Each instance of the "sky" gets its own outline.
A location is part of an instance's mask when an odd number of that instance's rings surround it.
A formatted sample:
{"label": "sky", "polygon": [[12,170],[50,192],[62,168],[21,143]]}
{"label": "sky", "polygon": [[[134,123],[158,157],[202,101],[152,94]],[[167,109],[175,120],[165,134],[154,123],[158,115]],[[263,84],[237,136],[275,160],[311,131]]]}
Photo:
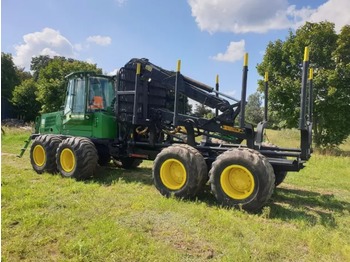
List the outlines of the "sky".
{"label": "sky", "polygon": [[249,53],[248,95],[256,91],[258,79],[263,79],[256,73],[256,65],[262,61],[265,48],[270,41],[285,40],[289,30],[295,30],[307,21],[318,22],[326,20],[334,23],[337,32],[346,24],[350,24],[350,0],[196,0],[30,0],[1,0],[1,52],[11,53],[15,64],[29,71],[31,58],[38,55],[65,56],[95,64],[107,74],[113,74],[132,58],[148,58],[151,62],[168,70],[176,70],[177,59],[181,59],[181,73],[213,87],[218,73],[220,81],[220,91],[240,99],[241,92],[243,57],[245,52]]}

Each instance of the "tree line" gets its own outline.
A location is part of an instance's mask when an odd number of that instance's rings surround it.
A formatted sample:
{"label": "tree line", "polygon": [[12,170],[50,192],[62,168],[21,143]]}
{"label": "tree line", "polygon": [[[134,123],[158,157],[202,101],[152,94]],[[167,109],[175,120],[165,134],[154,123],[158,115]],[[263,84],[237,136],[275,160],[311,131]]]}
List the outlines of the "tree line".
{"label": "tree line", "polygon": [[[298,126],[300,103],[300,92],[301,70],[303,58],[304,47],[308,46],[310,50],[310,66],[314,70],[313,81],[314,98],[313,123],[313,136],[316,147],[332,147],[340,145],[350,134],[350,25],[344,26],[338,35],[335,30],[334,24],[329,22],[312,23],[308,22],[294,32],[290,31],[285,40],[277,40],[268,44],[262,62],[256,66],[259,73],[262,77],[265,72],[269,72],[269,100],[270,118],[281,128],[290,128]],[[259,83],[259,91],[263,91],[264,87],[262,79]]]}
{"label": "tree line", "polygon": [[[13,115],[26,121],[33,121],[39,113],[59,111],[64,102],[66,87],[66,81],[65,76],[74,71],[92,71],[101,74],[103,69],[97,68],[96,64],[90,64],[86,62],[59,56],[52,57],[44,56],[33,57],[30,68],[31,72],[25,72],[23,68],[19,68],[14,65],[11,54],[1,53],[1,75],[2,91],[1,93],[2,101],[8,101],[13,108]],[[5,110],[2,102],[2,112]]]}
{"label": "tree line", "polygon": [[[263,77],[265,72],[269,72],[269,117],[270,127],[277,128],[294,128],[298,126],[300,98],[301,69],[305,45],[310,48],[310,65],[314,71],[314,110],[313,114],[314,140],[316,147],[332,147],[340,145],[350,134],[350,25],[344,26],[338,34],[335,30],[334,24],[329,22],[312,23],[308,22],[294,32],[290,31],[285,40],[279,39],[267,45],[262,61],[257,66],[258,73]],[[74,71],[93,71],[101,74],[103,70],[92,64],[59,56],[54,57],[44,56],[33,57],[30,68],[31,72],[27,72],[23,69],[14,65],[11,54],[1,53],[1,68],[2,100],[11,103],[14,113],[26,121],[33,121],[39,113],[59,111],[64,102],[66,86],[65,76]],[[246,121],[256,124],[262,120],[263,110],[261,101],[264,88],[263,80],[259,80],[257,92],[248,97],[246,112]],[[193,115],[206,116],[214,114],[201,104],[194,109]],[[2,112],[5,110],[2,102]],[[187,111],[191,111],[190,104]]]}

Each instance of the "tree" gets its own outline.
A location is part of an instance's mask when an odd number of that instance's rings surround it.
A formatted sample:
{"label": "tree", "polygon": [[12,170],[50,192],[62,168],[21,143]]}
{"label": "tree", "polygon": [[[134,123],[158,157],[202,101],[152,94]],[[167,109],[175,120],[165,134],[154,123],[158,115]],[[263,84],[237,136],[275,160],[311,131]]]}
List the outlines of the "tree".
{"label": "tree", "polygon": [[11,101],[15,107],[15,112],[16,110],[17,115],[25,121],[33,121],[37,115],[42,105],[36,100],[36,94],[38,90],[36,82],[32,79],[25,80],[19,85],[15,87]]}
{"label": "tree", "polygon": [[19,84],[20,80],[18,76],[16,71],[16,67],[13,62],[12,56],[11,54],[7,54],[2,52],[1,55],[1,115],[2,119],[5,118],[14,117],[12,105],[11,106],[10,100],[12,97],[12,91],[14,90],[15,86]]}
{"label": "tree", "polygon": [[[350,134],[350,89],[349,85],[350,61],[350,29],[348,25],[343,28],[338,36],[334,29],[334,24],[329,22],[311,23],[307,22],[304,26],[300,27],[295,33],[290,32],[285,41],[279,40],[268,43],[263,60],[257,67],[259,74],[263,76],[265,71],[269,72],[270,91],[269,92],[269,108],[281,127],[297,127],[299,118],[301,69],[303,54],[305,46],[309,46],[310,50],[310,65],[314,70],[314,113],[313,111],[314,141],[317,147],[332,147],[341,144]],[[263,82],[259,80],[259,90],[263,91]]]}
{"label": "tree", "polygon": [[36,82],[38,79],[40,70],[46,67],[52,59],[50,56],[46,55],[39,55],[41,56],[33,57],[32,57],[30,69],[33,73],[33,77]]}
{"label": "tree", "polygon": [[20,79],[17,73],[17,69],[13,62],[12,56],[11,54],[7,54],[2,52],[1,55],[1,96],[2,98],[11,99],[12,95],[12,91],[14,90],[15,86],[19,84],[20,83]]}
{"label": "tree", "polygon": [[27,71],[25,71],[25,68],[20,68],[16,67],[16,73],[20,81],[20,83],[21,83],[26,80],[31,79],[32,77],[31,73]]}
{"label": "tree", "polygon": [[38,95],[37,99],[42,105],[42,112],[49,112],[58,111],[64,103],[67,82],[65,76],[72,72],[79,71],[92,71],[101,74],[103,69],[96,68],[96,64],[89,64],[89,63],[71,59],[67,59],[63,57],[55,57],[49,61],[46,66],[40,67],[38,74]]}
{"label": "tree", "polygon": [[[188,97],[181,94],[179,95],[178,106],[178,113],[182,114],[189,115],[192,113],[192,106],[189,102],[189,101]],[[174,109],[175,96],[174,92],[169,92],[167,93],[166,102],[166,108],[171,111],[175,110]]]}
{"label": "tree", "polygon": [[203,104],[196,104],[195,107],[194,112],[194,116],[199,117],[208,118],[212,118],[214,115],[211,109],[207,107]]}
{"label": "tree", "polygon": [[261,106],[262,102],[261,104],[260,94],[257,92],[255,92],[248,97],[248,100],[246,106],[246,112],[245,117],[246,115],[246,121],[256,125],[263,120],[263,112]]}

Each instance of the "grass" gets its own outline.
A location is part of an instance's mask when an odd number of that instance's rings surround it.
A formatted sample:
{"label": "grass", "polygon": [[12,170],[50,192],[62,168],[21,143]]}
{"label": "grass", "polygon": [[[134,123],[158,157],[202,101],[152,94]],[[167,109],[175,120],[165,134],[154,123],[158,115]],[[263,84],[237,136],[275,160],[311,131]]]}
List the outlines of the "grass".
{"label": "grass", "polygon": [[[2,137],[2,201],[2,261],[199,261],[350,261],[350,230],[349,226],[350,208],[350,158],[314,154],[304,170],[298,173],[290,173],[280,187],[276,189],[269,204],[258,214],[250,214],[237,210],[223,208],[217,205],[214,198],[209,192],[205,192],[193,201],[183,201],[162,197],[153,185],[151,177],[152,162],[146,160],[138,170],[128,171],[111,167],[99,168],[97,177],[84,181],[77,181],[47,174],[37,175],[30,166],[28,150],[22,159],[16,157],[30,132],[17,129],[6,129],[6,135]],[[272,131],[267,131],[271,142],[279,145],[282,141],[287,147],[296,143],[295,131],[286,131],[279,135]]]}
{"label": "grass", "polygon": [[[300,133],[301,132],[296,129],[289,129],[280,131],[272,130],[266,130],[266,134],[265,135],[267,139],[268,140],[274,144],[275,144],[281,147],[297,148],[300,147],[300,140],[299,142]],[[322,154],[325,155],[333,155],[350,156],[350,135],[347,140],[337,148],[331,149],[323,150]]]}

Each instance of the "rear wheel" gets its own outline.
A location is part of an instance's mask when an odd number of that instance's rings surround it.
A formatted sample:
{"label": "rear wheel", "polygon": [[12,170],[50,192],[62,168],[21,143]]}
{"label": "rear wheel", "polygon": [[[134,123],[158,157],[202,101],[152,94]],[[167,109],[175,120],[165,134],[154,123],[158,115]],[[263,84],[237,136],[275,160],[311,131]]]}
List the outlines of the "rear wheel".
{"label": "rear wheel", "polygon": [[225,206],[236,207],[241,207],[245,210],[253,212],[260,210],[265,203],[266,203],[273,193],[275,176],[274,175],[272,166],[265,157],[256,151],[249,149],[238,148],[224,152],[213,162],[212,167],[209,173],[211,187],[212,191],[219,203]]}
{"label": "rear wheel", "polygon": [[190,146],[180,144],[182,145],[173,145],[162,150],[157,156],[154,162],[153,169],[153,177],[155,185],[162,195],[168,196],[173,195],[177,197],[186,198],[194,197],[202,186],[204,179],[207,175],[207,171],[205,162],[201,154],[197,150]]}
{"label": "rear wheel", "polygon": [[33,168],[38,174],[42,174],[44,172],[53,173],[57,173],[56,158],[56,151],[58,146],[62,140],[60,137],[53,135],[41,135],[36,137],[31,147],[30,154],[31,163]]}
{"label": "rear wheel", "polygon": [[[275,176],[275,187],[276,187],[282,183],[286,177],[288,172],[283,170],[279,170],[278,168],[273,167]],[[276,147],[277,149],[277,146],[271,143],[265,142],[263,142],[262,144],[263,146],[272,147]],[[278,158],[285,159],[287,158],[283,156],[282,156]]]}
{"label": "rear wheel", "polygon": [[284,180],[286,177],[288,172],[286,171],[282,171],[274,169],[275,177],[275,187],[279,186]]}
{"label": "rear wheel", "polygon": [[76,137],[71,137],[61,142],[57,150],[56,159],[58,169],[63,177],[68,177],[78,179],[82,179],[90,177],[93,175],[97,165],[98,159],[98,154],[95,146],[92,141],[86,138]]}

